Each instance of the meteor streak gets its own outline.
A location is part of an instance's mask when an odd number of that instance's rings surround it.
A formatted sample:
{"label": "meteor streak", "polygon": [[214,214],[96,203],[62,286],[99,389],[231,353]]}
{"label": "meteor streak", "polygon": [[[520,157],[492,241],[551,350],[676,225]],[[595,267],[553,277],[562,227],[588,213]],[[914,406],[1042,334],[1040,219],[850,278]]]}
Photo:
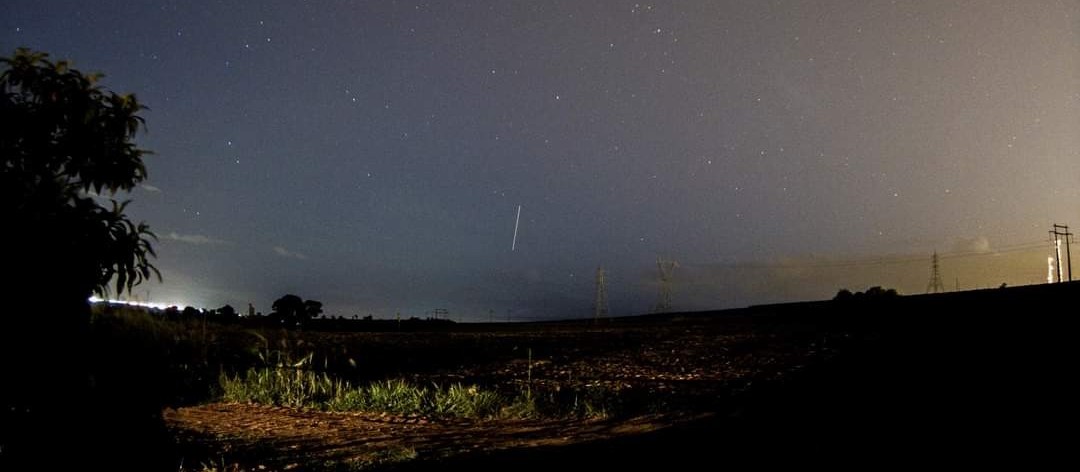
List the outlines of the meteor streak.
{"label": "meteor streak", "polygon": [[516,241],[520,219],[521,209],[521,205],[518,205],[517,210],[517,216],[515,222],[514,232],[512,246],[511,250],[514,251],[516,247]]}

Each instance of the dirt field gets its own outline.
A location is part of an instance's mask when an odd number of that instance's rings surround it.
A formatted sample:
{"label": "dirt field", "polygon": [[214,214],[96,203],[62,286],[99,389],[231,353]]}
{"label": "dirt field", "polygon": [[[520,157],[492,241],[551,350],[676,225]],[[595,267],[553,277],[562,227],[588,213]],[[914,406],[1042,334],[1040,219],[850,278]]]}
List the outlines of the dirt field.
{"label": "dirt field", "polygon": [[328,334],[304,333],[330,367],[355,359],[354,380],[404,377],[417,382],[468,382],[510,393],[529,387],[538,395],[565,400],[599,392],[607,416],[471,421],[309,411],[220,403],[169,410],[165,416],[189,471],[207,463],[221,470],[506,470],[681,468],[712,464],[846,466],[864,468],[937,465],[1043,468],[1072,460],[1072,436],[1066,433],[1078,418],[1071,372],[1075,370],[1075,318],[1060,313],[1080,296],[1080,283],[907,297],[856,304],[807,303],[695,315],[614,320],[607,324],[464,325],[440,332]]}
{"label": "dirt field", "polygon": [[184,440],[214,451],[228,464],[242,464],[254,470],[286,470],[315,467],[358,469],[415,460],[438,460],[480,452],[487,454],[507,449],[558,446],[646,433],[703,417],[682,415],[646,415],[622,419],[589,420],[541,419],[536,420],[434,421],[422,418],[360,413],[335,413],[241,404],[211,404],[168,411],[165,416],[168,422],[181,433]]}
{"label": "dirt field", "polygon": [[464,327],[457,331],[426,333],[304,333],[304,344],[317,345],[330,357],[345,353],[378,367],[362,377],[402,375],[416,382],[447,384],[453,382],[478,383],[507,393],[527,389],[550,398],[599,397],[608,410],[598,417],[582,418],[562,417],[504,420],[451,420],[364,413],[335,413],[253,405],[216,403],[165,411],[165,418],[185,452],[188,467],[212,463],[243,470],[341,470],[379,468],[409,462],[438,461],[509,450],[582,444],[656,431],[712,416],[732,406],[731,398],[744,394],[758,384],[773,382],[813,364],[825,363],[836,349],[851,341],[851,333],[792,323],[761,322],[744,316],[719,318],[698,317],[616,321],[601,325],[583,323]]}

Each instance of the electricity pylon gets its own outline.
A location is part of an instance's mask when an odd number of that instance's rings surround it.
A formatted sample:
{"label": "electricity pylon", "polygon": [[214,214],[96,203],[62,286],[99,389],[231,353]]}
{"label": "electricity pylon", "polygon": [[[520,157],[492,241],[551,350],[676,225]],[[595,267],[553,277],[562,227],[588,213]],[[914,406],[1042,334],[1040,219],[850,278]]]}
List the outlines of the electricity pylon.
{"label": "electricity pylon", "polygon": [[678,262],[673,260],[667,260],[657,257],[657,263],[660,279],[658,301],[654,311],[656,313],[668,313],[671,309],[672,287],[673,275],[675,268],[679,267]]}
{"label": "electricity pylon", "polygon": [[935,251],[932,256],[931,275],[927,287],[927,293],[940,293],[945,291],[940,272],[939,265],[939,258],[937,252]]}
{"label": "electricity pylon", "polygon": [[609,314],[609,308],[607,298],[605,272],[601,265],[597,267],[596,274],[596,296],[594,308],[594,321],[598,321],[602,318],[606,318]]}

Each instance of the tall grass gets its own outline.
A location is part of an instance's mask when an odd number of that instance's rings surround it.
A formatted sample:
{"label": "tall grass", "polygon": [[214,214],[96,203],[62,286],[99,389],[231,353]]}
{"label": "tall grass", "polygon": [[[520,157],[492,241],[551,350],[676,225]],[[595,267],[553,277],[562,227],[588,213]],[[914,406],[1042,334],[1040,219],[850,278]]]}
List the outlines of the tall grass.
{"label": "tall grass", "polygon": [[94,364],[113,367],[114,376],[130,385],[124,391],[155,395],[163,402],[178,405],[220,398],[227,401],[310,408],[331,411],[360,411],[431,417],[475,418],[604,417],[620,411],[621,393],[607,388],[552,388],[534,381],[532,348],[526,349],[521,381],[495,389],[466,384],[416,384],[400,379],[358,384],[345,381],[337,374],[357,371],[352,355],[306,341],[301,334],[278,330],[257,331],[238,327],[210,324],[210,329],[200,321],[168,320],[141,310],[111,309],[107,312],[95,312],[92,325]]}
{"label": "tall grass", "polygon": [[230,377],[222,373],[220,384],[223,392],[223,398],[228,401],[256,403],[292,407],[317,407],[330,402],[334,399],[343,397],[350,387],[347,382],[333,379],[328,375],[300,369],[265,368],[250,368],[243,376]]}
{"label": "tall grass", "polygon": [[219,379],[225,401],[265,404],[292,407],[304,407],[332,411],[361,411],[433,417],[451,417],[480,419],[497,417],[515,401],[475,385],[453,384],[446,388],[435,385],[431,387],[418,386],[402,380],[390,380],[354,387],[349,382],[332,378],[328,374],[300,369],[273,367],[251,368],[243,375],[230,376],[223,373]]}
{"label": "tall grass", "polygon": [[329,411],[359,411],[443,418],[449,417],[470,419],[560,417],[596,418],[607,417],[621,408],[620,392],[608,388],[572,390],[535,391],[533,383],[533,363],[532,348],[528,349],[526,379],[515,394],[507,395],[475,385],[452,384],[445,388],[439,385],[424,386],[413,384],[401,379],[391,379],[358,386],[311,369],[314,354],[310,353],[297,359],[285,340],[281,340],[281,349],[270,349],[269,340],[257,334],[262,346],[256,350],[263,367],[249,369],[241,375],[228,376],[223,370],[218,380],[224,401],[282,406],[297,408],[303,407]]}

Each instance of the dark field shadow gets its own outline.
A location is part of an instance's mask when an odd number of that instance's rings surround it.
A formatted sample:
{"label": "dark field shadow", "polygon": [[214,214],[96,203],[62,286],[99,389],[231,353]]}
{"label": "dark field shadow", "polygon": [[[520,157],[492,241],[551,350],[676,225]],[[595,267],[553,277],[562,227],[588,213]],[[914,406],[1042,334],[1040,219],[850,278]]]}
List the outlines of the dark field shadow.
{"label": "dark field shadow", "polygon": [[759,317],[781,323],[791,319],[849,325],[868,337],[827,363],[800,371],[784,380],[750,390],[730,401],[730,408],[709,419],[638,436],[569,446],[506,451],[448,460],[407,463],[393,470],[431,470],[444,467],[474,470],[607,470],[651,468],[690,469],[763,465],[872,467],[903,465],[921,468],[943,466],[965,467],[982,466],[1039,468],[1068,462],[1073,448],[1070,430],[1078,418],[1073,384],[1078,356],[1074,339],[1078,322],[1064,312],[1077,298],[1077,285],[1062,284],[925,297],[907,297],[882,304],[838,307],[828,302],[755,308]]}

